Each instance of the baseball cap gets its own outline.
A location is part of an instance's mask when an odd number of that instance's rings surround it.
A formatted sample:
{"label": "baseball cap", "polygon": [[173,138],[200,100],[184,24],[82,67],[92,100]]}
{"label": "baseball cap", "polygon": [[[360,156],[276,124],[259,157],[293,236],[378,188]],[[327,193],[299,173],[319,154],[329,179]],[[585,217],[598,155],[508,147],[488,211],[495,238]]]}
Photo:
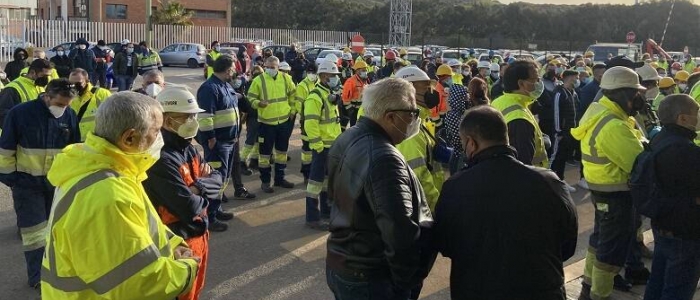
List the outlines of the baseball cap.
{"label": "baseball cap", "polygon": [[167,87],[156,96],[156,100],[161,104],[164,112],[189,113],[197,113],[204,112],[204,110],[200,109],[194,95],[185,88],[181,87]]}
{"label": "baseball cap", "polygon": [[649,64],[646,64],[640,68],[637,68],[636,71],[642,79],[642,81],[647,81],[660,80],[663,78],[662,77],[658,75],[658,73],[654,67]]}
{"label": "baseball cap", "polygon": [[616,66],[607,70],[603,75],[601,81],[600,88],[607,90],[614,90],[624,88],[632,88],[640,90],[647,90],[639,83],[639,76],[636,72],[629,68],[621,66]]}
{"label": "baseball cap", "polygon": [[612,67],[620,66],[632,69],[642,68],[640,67],[644,66],[644,62],[635,62],[625,55],[620,55],[612,58],[608,60],[605,64],[607,69],[614,68]]}

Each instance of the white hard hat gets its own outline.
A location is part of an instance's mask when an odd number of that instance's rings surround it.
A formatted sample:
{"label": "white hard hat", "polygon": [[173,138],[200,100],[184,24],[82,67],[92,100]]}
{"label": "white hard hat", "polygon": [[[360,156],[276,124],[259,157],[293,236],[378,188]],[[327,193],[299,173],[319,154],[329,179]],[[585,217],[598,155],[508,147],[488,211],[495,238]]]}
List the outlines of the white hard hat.
{"label": "white hard hat", "polygon": [[477,66],[477,68],[485,68],[490,69],[491,67],[491,63],[488,61],[480,61]]}
{"label": "white hard hat", "polygon": [[448,66],[452,67],[456,67],[461,66],[461,63],[456,59],[451,59],[447,62]]}
{"label": "white hard hat", "polygon": [[349,53],[343,53],[342,56],[342,60],[352,60],[352,55]]}
{"label": "white hard hat", "polygon": [[645,64],[645,65],[641,67],[636,69],[636,72],[642,77],[642,81],[662,80],[661,79],[662,77],[658,75],[658,72],[649,64]]}
{"label": "white hard hat", "polygon": [[163,108],[163,112],[190,113],[197,113],[204,112],[204,110],[200,109],[195,96],[184,87],[167,87],[156,96],[156,100],[160,103]]}
{"label": "white hard hat", "polygon": [[326,61],[322,61],[318,69],[318,74],[340,74],[336,62],[327,60]]}
{"label": "white hard hat", "polygon": [[642,90],[646,90],[639,82],[639,77],[637,73],[631,69],[626,67],[621,66],[617,66],[609,69],[603,74],[601,81],[600,88],[607,90],[612,90],[624,88],[632,88]]}
{"label": "white hard hat", "polygon": [[424,71],[414,65],[402,68],[395,73],[393,77],[405,79],[410,82],[425,81],[430,81],[429,77]]}
{"label": "white hard hat", "polygon": [[291,66],[286,62],[281,62],[279,66],[279,69],[283,71],[291,71]]}
{"label": "white hard hat", "polygon": [[121,45],[126,45],[130,43],[130,41],[131,40],[125,39],[121,41]]}
{"label": "white hard hat", "polygon": [[490,68],[492,72],[500,72],[500,65],[496,63],[492,63]]}
{"label": "white hard hat", "polygon": [[338,59],[338,57],[334,54],[330,53],[332,54],[329,54],[323,59],[327,61],[333,61],[331,62],[337,63]]}
{"label": "white hard hat", "polygon": [[364,57],[374,57],[374,56],[373,52],[369,50],[365,50]]}

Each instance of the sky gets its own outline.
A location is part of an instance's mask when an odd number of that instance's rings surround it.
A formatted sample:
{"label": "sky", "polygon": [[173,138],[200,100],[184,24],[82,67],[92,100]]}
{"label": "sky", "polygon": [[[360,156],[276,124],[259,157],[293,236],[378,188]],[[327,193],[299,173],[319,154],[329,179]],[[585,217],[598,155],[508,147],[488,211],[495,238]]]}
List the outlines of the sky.
{"label": "sky", "polygon": [[[575,4],[573,5],[580,4],[588,3],[601,4],[627,4],[631,5],[635,3],[635,0],[500,0],[500,2],[506,4],[514,2],[526,2],[540,4]],[[700,0],[692,0],[696,4],[700,4]]]}

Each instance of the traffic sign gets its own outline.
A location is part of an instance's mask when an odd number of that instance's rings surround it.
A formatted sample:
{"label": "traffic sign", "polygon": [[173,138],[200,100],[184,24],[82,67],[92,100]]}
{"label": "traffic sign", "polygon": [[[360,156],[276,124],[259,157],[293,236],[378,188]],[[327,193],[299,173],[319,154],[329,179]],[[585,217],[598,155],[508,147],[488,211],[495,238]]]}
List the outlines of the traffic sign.
{"label": "traffic sign", "polygon": [[627,43],[631,44],[632,43],[634,42],[636,38],[636,34],[632,31],[631,31],[627,33],[626,37]]}
{"label": "traffic sign", "polygon": [[360,53],[364,51],[365,47],[365,39],[359,34],[356,35],[351,38],[351,50],[356,53]]}

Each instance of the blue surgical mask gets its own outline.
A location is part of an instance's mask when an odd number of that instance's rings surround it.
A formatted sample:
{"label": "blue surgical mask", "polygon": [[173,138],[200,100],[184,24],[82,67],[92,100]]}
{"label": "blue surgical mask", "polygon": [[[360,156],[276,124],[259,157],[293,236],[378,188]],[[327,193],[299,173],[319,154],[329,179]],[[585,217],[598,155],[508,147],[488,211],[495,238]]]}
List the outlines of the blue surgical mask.
{"label": "blue surgical mask", "polygon": [[578,79],[577,79],[574,84],[574,88],[579,88],[581,84],[581,81]]}
{"label": "blue surgical mask", "polygon": [[340,83],[340,78],[338,76],[334,76],[329,78],[329,82],[328,83],[329,87],[333,88],[337,87]]}
{"label": "blue surgical mask", "polygon": [[543,94],[544,90],[544,83],[540,80],[534,84],[535,88],[534,90],[529,93],[530,97],[534,98],[532,99],[537,99]]}
{"label": "blue surgical mask", "polygon": [[562,74],[564,72],[564,68],[560,67],[557,67],[556,70],[556,74]]}
{"label": "blue surgical mask", "polygon": [[593,77],[587,77],[584,82],[586,83],[584,84],[588,84],[592,82],[593,81]]}
{"label": "blue surgical mask", "polygon": [[232,84],[234,89],[239,89],[242,85],[242,80],[240,79],[235,79]]}
{"label": "blue surgical mask", "polygon": [[451,77],[449,78],[447,78],[443,83],[444,86],[451,86],[453,85],[453,81]]}
{"label": "blue surgical mask", "polygon": [[277,70],[274,68],[265,68],[265,71],[269,76],[274,77],[278,74],[278,70]]}

